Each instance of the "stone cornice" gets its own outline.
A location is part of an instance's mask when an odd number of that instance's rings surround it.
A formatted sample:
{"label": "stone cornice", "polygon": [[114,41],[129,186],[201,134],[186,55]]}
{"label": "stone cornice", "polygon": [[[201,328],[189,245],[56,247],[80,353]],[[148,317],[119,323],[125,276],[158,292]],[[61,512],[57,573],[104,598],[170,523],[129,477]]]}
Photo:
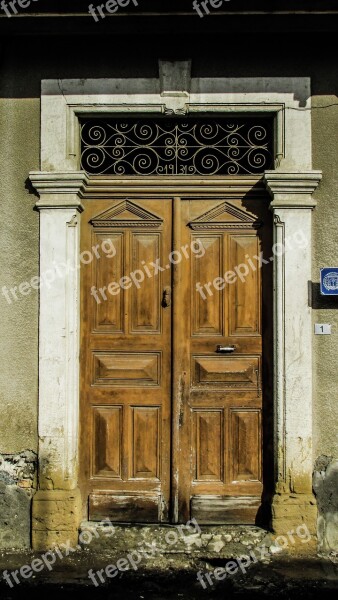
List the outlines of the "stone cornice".
{"label": "stone cornice", "polygon": [[39,194],[40,198],[36,203],[36,208],[76,208],[82,212],[81,198],[96,198],[113,197],[117,195],[133,195],[137,194],[157,196],[190,195],[194,196],[217,195],[236,197],[242,197],[246,195],[262,196],[266,188],[272,198],[271,208],[312,208],[316,206],[316,202],[312,196],[322,177],[321,171],[291,172],[265,171],[264,178],[248,176],[209,177],[204,178],[198,177],[101,177],[89,178],[84,171],[71,171],[67,172],[30,172],[30,181]]}
{"label": "stone cornice", "polygon": [[200,197],[208,195],[222,197],[243,198],[244,196],[267,197],[267,193],[261,176],[212,176],[208,177],[192,176],[156,176],[144,177],[137,176],[120,178],[116,176],[108,177],[91,177],[85,187],[84,198],[104,198],[124,195],[130,196],[137,195],[157,197],[171,197],[178,196],[185,197],[189,196]]}
{"label": "stone cornice", "polygon": [[312,196],[318,185],[322,177],[322,172],[317,170],[303,172],[289,172],[267,171],[265,173],[263,179],[267,189],[273,199],[270,206],[272,208],[314,208],[316,205],[316,201]]}
{"label": "stone cornice", "polygon": [[200,197],[209,196],[235,198],[252,197],[269,198],[261,176],[212,176],[208,177],[192,176],[148,176],[128,176],[124,177],[114,176],[98,176],[90,177],[83,171],[70,171],[68,172],[30,172],[30,180],[40,196],[36,204],[37,208],[48,208],[81,207],[81,199],[96,199],[132,196],[153,197],[163,197],[186,196]]}

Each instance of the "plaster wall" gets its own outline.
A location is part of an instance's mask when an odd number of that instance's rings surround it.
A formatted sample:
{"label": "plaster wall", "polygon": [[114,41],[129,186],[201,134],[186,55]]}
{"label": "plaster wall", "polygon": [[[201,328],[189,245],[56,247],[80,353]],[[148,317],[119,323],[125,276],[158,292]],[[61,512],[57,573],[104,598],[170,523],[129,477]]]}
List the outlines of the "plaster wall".
{"label": "plaster wall", "polygon": [[[0,247],[0,287],[5,286],[11,288],[32,277],[38,272],[38,247],[39,225],[38,213],[32,210],[36,199],[25,188],[25,182],[32,165],[39,166],[39,100],[32,98],[0,98],[0,178],[1,182],[0,219],[1,226]],[[1,414],[0,437],[0,453],[13,454],[26,449],[37,451],[37,388],[38,384],[37,365],[38,339],[38,291],[32,290],[29,296],[18,295],[17,301],[10,295],[10,305],[2,294],[0,298],[0,327],[1,333],[0,356],[0,406]]]}

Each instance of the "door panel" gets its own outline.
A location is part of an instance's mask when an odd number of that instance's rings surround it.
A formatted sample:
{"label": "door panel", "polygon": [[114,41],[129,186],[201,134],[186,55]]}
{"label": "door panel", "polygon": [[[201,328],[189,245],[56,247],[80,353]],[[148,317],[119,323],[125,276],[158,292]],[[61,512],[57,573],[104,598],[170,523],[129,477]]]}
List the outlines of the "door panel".
{"label": "door panel", "polygon": [[[162,276],[154,276],[144,281],[137,287],[133,285],[130,291],[131,297],[130,310],[131,333],[143,333],[147,332],[160,333],[161,327],[161,289],[163,289]],[[161,250],[161,238],[163,234],[157,233],[131,233],[131,249],[130,253],[131,259],[131,272],[137,271],[145,264],[156,263],[156,260],[160,259],[160,263],[163,264],[163,254]]]}
{"label": "door panel", "polygon": [[122,423],[122,407],[107,408],[101,407],[93,407],[93,457],[94,461],[93,468],[93,477],[114,478],[121,479],[121,445]]}
{"label": "door panel", "polygon": [[[190,316],[189,320],[182,319],[175,348],[177,367],[176,395],[180,404],[177,437],[177,480],[175,490],[177,497],[177,520],[183,521],[192,516],[202,523],[227,522],[254,523],[262,489],[261,380],[262,376],[261,365],[262,342],[261,331],[261,282],[259,269],[240,267],[241,277],[236,276],[235,268],[248,263],[248,259],[259,255],[260,247],[258,224],[252,216],[236,202],[236,207],[218,200],[181,200],[179,221],[174,222],[180,229],[180,242],[183,246],[198,238],[205,249],[204,256],[180,263],[179,288],[175,290],[174,298]],[[231,351],[233,345],[235,351],[223,354],[216,351],[219,345]]]}
{"label": "door panel", "polygon": [[192,436],[193,446],[195,450],[193,461],[194,466],[193,481],[211,481],[224,482],[224,455],[223,451],[224,435],[224,421],[223,410],[193,410],[192,416],[194,420]]}
{"label": "door panel", "polygon": [[[99,290],[112,281],[119,281],[124,273],[124,261],[125,235],[122,233],[103,232],[103,233],[92,232],[92,243],[93,247],[100,245],[108,238],[116,250],[114,261],[104,253],[98,260],[94,260],[91,284]],[[96,302],[93,304],[95,318],[93,326],[94,330],[98,332],[108,332],[106,333],[124,332],[124,305],[125,295],[121,293],[117,295],[107,295],[107,299],[101,298],[100,303]],[[85,274],[89,274],[85,268]]]}
{"label": "door panel", "polygon": [[260,410],[240,410],[232,408],[230,412],[230,446],[232,449],[232,465],[231,477],[233,481],[260,481],[261,476],[260,453],[260,447],[261,443],[260,438],[260,420]]}
{"label": "door panel", "polygon": [[[245,279],[243,270],[242,281],[239,277],[228,287],[229,299],[229,335],[241,335],[245,336],[252,334],[260,334],[260,284],[259,271],[253,269],[248,267],[248,272],[245,271]],[[251,233],[245,236],[231,235],[228,236],[228,253],[229,259],[227,270],[233,271],[236,266],[241,265],[247,265],[247,256],[252,257],[259,254],[258,239],[257,235]]]}
{"label": "door panel", "polygon": [[[190,242],[201,240],[205,251],[203,261],[193,255],[191,269],[192,267],[191,289],[195,291],[198,283],[202,281],[212,281],[223,274],[222,237],[216,234],[212,236],[191,235]],[[207,302],[199,295],[194,293],[192,297],[192,309],[191,313],[192,325],[192,335],[222,335],[224,323],[223,314],[223,308],[224,296],[218,294],[214,296],[211,302]]]}
{"label": "door panel", "polygon": [[[171,202],[167,200],[143,200],[134,202],[118,201],[86,203],[86,223],[82,229],[82,251],[98,248],[93,263],[82,268],[82,360],[81,424],[82,446],[81,450],[84,492],[89,498],[89,517],[98,520],[103,514],[113,520],[131,520],[153,522],[168,520],[170,485],[171,351],[171,309],[162,307],[162,291],[171,284],[170,269],[156,273],[156,260],[161,264],[171,251]],[[101,245],[115,248],[114,256],[107,256]]]}

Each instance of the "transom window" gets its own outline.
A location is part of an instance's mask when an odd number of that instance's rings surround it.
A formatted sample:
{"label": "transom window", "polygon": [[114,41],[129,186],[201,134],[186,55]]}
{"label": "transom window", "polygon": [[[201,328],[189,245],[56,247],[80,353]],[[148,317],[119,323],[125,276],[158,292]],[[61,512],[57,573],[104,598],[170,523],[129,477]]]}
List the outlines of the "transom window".
{"label": "transom window", "polygon": [[200,118],[184,117],[180,118],[134,119],[125,118],[111,119],[88,119],[81,122],[81,168],[89,174],[96,175],[215,175],[260,174],[265,170],[273,168],[273,118],[249,117]]}

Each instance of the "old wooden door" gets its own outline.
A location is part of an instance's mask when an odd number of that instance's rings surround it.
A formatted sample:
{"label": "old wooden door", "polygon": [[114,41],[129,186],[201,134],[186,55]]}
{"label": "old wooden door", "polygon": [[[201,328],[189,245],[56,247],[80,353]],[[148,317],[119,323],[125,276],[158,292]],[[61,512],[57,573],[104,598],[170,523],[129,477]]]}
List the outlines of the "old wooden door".
{"label": "old wooden door", "polygon": [[221,199],[131,199],[86,201],[82,231],[82,250],[88,264],[82,264],[81,419],[81,456],[84,496],[88,499],[90,520],[108,517],[117,522],[183,522],[193,515],[202,523],[254,522],[262,489],[262,443],[261,426],[262,392],[261,282],[259,260],[261,231],[254,208],[246,209],[241,202]]}
{"label": "old wooden door", "polygon": [[255,216],[243,210],[240,203],[217,200],[201,200],[176,201],[176,228],[180,233],[179,246],[191,245],[195,239],[204,247],[204,256],[192,255],[191,260],[181,261],[176,277],[175,304],[175,372],[174,385],[176,401],[174,408],[178,417],[178,431],[174,439],[174,459],[176,458],[175,485],[177,502],[176,511],[179,521],[194,516],[201,523],[253,523],[259,506],[262,489],[262,437],[261,432],[262,388],[261,275],[259,266],[260,244],[259,232],[262,224]]}
{"label": "old wooden door", "polygon": [[171,380],[171,309],[169,297],[165,291],[171,284],[171,269],[158,271],[158,265],[166,264],[171,250],[171,200],[151,200],[135,201],[123,200],[112,202],[88,202],[86,207],[87,223],[83,225],[82,250],[96,253],[91,263],[83,267],[82,308],[82,366],[83,370],[82,393],[82,452],[84,477],[88,487],[90,520],[108,516],[119,521],[155,521],[168,519],[170,488]]}

